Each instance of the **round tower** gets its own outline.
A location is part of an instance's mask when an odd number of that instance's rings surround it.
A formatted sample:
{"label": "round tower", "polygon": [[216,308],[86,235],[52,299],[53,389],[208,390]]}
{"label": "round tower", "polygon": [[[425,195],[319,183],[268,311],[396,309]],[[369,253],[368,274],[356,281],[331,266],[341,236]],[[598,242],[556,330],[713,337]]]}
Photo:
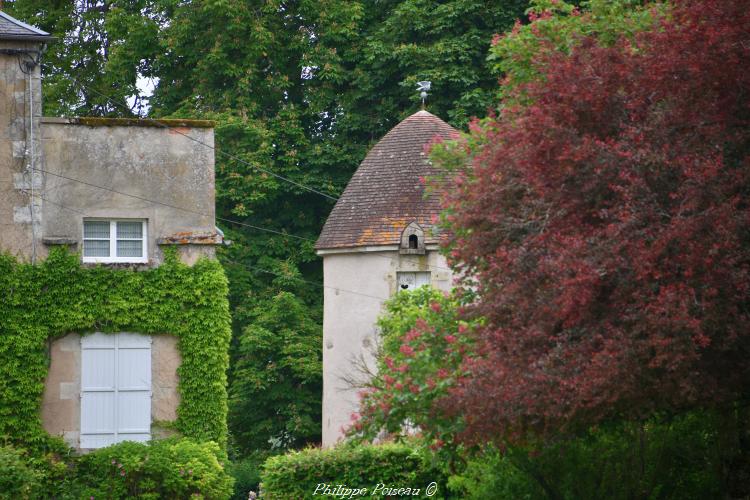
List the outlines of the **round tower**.
{"label": "round tower", "polygon": [[376,320],[381,312],[384,301],[400,291],[426,285],[447,290],[451,287],[452,276],[444,258],[438,251],[441,236],[435,224],[440,208],[440,190],[426,191],[424,179],[437,173],[428,160],[425,148],[436,139],[456,139],[459,132],[431,113],[423,110],[408,117],[391,130],[369,152],[358,168],[328,218],[316,244],[316,251],[323,257],[324,273],[323,370],[323,446],[330,446],[342,437],[342,430],[350,424],[350,415],[358,410],[357,386],[362,384],[375,368],[374,356],[377,343]]}

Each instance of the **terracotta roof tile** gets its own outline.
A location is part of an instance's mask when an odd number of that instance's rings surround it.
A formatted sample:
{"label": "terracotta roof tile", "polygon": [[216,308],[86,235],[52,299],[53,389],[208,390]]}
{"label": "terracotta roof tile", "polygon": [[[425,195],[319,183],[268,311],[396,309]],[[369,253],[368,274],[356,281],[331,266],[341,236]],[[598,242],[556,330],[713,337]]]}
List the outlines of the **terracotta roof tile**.
{"label": "terracotta roof tile", "polygon": [[440,212],[439,196],[436,192],[425,198],[425,187],[419,178],[436,174],[434,169],[428,162],[423,148],[438,136],[442,138],[457,138],[459,132],[437,117],[426,111],[419,111],[404,120],[386,134],[384,138],[373,147],[358,168],[328,218],[316,244],[316,249],[326,249],[378,245],[389,245],[398,244],[403,230],[411,221],[417,221],[425,231],[425,244],[438,243],[439,236],[433,233],[433,217]]}

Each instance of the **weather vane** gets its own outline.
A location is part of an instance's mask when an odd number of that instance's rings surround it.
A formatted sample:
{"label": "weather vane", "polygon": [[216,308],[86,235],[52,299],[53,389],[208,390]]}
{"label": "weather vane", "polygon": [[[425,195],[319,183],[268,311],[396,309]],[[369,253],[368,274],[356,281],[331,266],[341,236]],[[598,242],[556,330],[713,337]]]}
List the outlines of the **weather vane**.
{"label": "weather vane", "polygon": [[428,92],[431,88],[431,81],[418,81],[417,84],[417,90],[420,91],[420,96],[422,100],[422,108],[425,109],[425,101],[428,95]]}

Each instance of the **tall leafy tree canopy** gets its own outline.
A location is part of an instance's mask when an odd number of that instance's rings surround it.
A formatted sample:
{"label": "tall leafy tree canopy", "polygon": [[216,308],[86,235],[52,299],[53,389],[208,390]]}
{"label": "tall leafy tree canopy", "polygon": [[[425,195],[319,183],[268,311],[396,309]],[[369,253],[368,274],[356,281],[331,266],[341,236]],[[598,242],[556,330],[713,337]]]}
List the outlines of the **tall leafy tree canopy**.
{"label": "tall leafy tree canopy", "polygon": [[[314,255],[313,244],[331,207],[368,149],[399,121],[420,108],[415,82],[432,79],[434,91],[428,100],[428,109],[461,128],[473,115],[484,116],[496,93],[497,77],[486,59],[493,34],[509,29],[527,6],[526,0],[359,0],[246,0],[229,2],[213,0],[82,0],[78,1],[16,0],[5,3],[10,13],[59,37],[45,56],[45,109],[49,114],[148,115],[152,117],[190,117],[216,120],[217,216],[297,236],[265,232],[230,223],[220,223],[233,244],[219,254],[229,276],[235,338],[230,377],[233,409],[229,426],[240,441],[251,428],[267,433],[237,445],[243,449],[265,442],[297,444],[319,440],[319,426],[291,424],[284,415],[302,422],[320,420],[320,408],[301,403],[303,416],[281,412],[275,420],[238,409],[276,405],[274,393],[242,391],[265,365],[249,361],[257,356],[271,363],[292,363],[297,356],[320,360],[322,301],[320,260]],[[283,350],[284,360],[266,358],[267,351],[253,351],[253,341],[263,332],[282,337],[300,348]],[[303,402],[320,395],[320,382],[291,370],[285,380]],[[267,312],[292,303],[302,307],[294,313],[295,330],[268,321]],[[156,86],[151,96],[140,87],[150,79]],[[298,185],[286,182],[267,172],[286,177]],[[302,184],[324,195],[303,189]]]}
{"label": "tall leafy tree canopy", "polygon": [[453,409],[465,417],[467,438],[475,439],[520,438],[528,432],[558,432],[618,417],[641,418],[659,410],[673,411],[701,405],[726,405],[748,398],[750,337],[748,333],[750,276],[750,122],[750,76],[744,68],[750,59],[750,14],[741,0],[679,0],[645,32],[604,44],[584,35],[568,51],[549,50],[541,53],[531,68],[539,74],[511,90],[516,103],[478,129],[471,147],[472,169],[457,176],[462,187],[450,201],[449,218],[455,235],[452,257],[473,280],[479,299],[472,310],[488,321],[479,329],[477,355],[465,359],[469,374],[452,396]]}
{"label": "tall leafy tree canopy", "polygon": [[7,12],[52,34],[58,39],[51,43],[43,57],[45,113],[55,116],[126,116],[144,114],[146,103],[137,87],[138,79],[148,80],[154,77],[152,64],[160,50],[159,32],[167,21],[157,2],[150,0],[18,0],[4,3]]}

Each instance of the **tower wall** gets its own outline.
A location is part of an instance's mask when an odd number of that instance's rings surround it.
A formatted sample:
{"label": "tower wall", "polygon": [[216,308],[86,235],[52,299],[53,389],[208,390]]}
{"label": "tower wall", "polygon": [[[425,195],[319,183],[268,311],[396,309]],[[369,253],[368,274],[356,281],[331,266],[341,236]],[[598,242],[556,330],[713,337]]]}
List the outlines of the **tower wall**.
{"label": "tower wall", "polygon": [[359,403],[357,392],[375,370],[375,357],[378,341],[376,322],[383,309],[383,303],[398,291],[398,272],[430,272],[430,284],[437,289],[450,290],[452,276],[446,265],[445,258],[436,251],[427,251],[425,255],[401,255],[396,248],[385,251],[354,250],[344,253],[323,253],[324,279],[326,286],[324,293],[323,348],[323,417],[322,442],[325,447],[331,446],[343,437],[343,430],[351,424],[351,415],[358,411]]}

